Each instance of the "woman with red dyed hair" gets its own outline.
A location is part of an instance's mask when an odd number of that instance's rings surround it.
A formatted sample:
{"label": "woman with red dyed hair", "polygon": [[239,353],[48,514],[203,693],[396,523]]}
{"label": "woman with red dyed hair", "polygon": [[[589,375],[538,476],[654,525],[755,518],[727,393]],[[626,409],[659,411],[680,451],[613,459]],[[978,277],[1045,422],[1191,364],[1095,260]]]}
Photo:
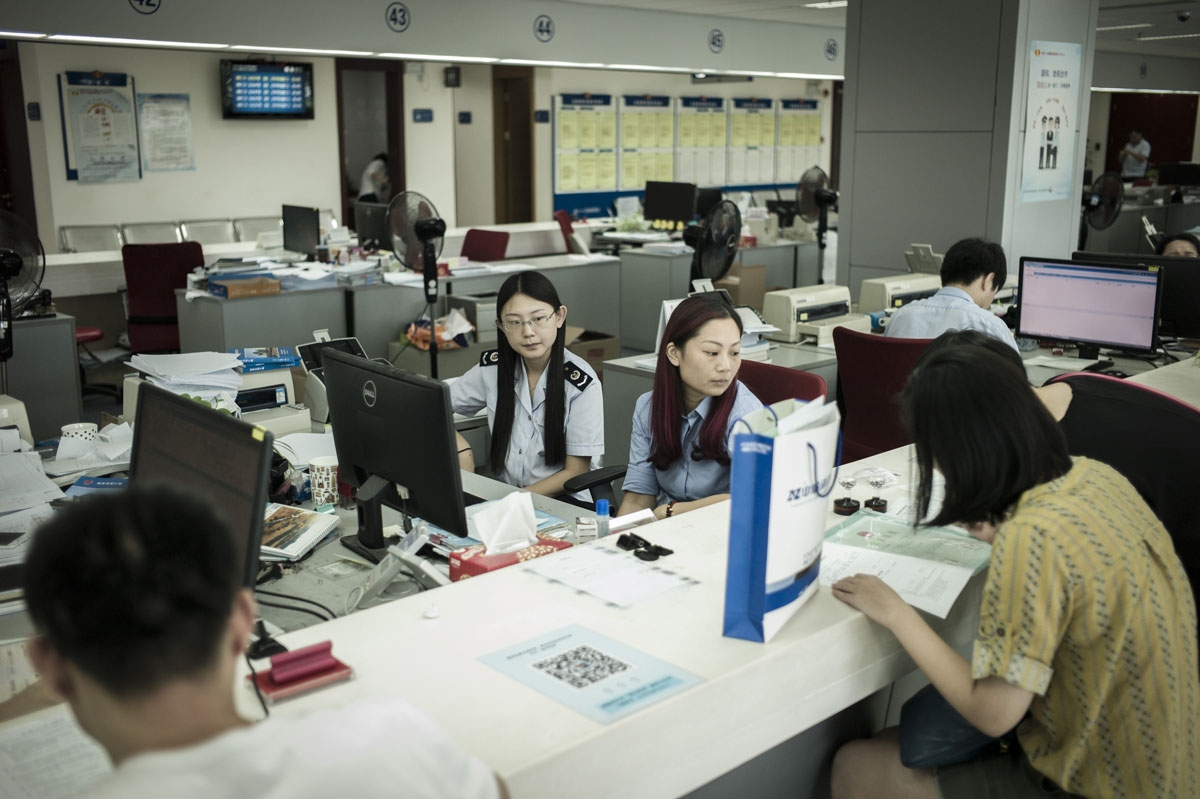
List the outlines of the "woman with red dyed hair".
{"label": "woman with red dyed hair", "polygon": [[692,296],[679,304],[670,317],[660,344],[653,390],[639,397],[635,407],[629,457],[620,515],[651,507],[660,519],[727,499],[730,485],[730,459],[726,444],[730,427],[741,417],[763,405],[736,377],[740,364],[741,321],[732,307],[717,294]]}

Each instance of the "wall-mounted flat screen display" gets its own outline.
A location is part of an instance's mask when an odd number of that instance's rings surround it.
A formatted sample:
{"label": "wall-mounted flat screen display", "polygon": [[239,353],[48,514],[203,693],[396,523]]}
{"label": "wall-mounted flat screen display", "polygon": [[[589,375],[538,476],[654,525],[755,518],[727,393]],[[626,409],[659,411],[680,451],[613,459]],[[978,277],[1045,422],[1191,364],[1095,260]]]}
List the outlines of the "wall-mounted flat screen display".
{"label": "wall-mounted flat screen display", "polygon": [[312,119],[314,114],[313,95],[313,71],[311,63],[269,63],[263,62],[222,60],[220,64],[221,73],[222,106],[224,118],[279,118]]}

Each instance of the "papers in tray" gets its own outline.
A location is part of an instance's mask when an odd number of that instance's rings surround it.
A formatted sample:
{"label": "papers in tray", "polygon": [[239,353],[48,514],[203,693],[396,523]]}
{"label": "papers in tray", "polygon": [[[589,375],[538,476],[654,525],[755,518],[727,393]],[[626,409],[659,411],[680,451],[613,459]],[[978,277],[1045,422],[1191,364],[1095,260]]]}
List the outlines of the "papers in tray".
{"label": "papers in tray", "polygon": [[298,560],[329,535],[341,520],[337,515],[320,513],[297,507],[272,503],[267,506],[264,518],[260,557],[264,560]]}

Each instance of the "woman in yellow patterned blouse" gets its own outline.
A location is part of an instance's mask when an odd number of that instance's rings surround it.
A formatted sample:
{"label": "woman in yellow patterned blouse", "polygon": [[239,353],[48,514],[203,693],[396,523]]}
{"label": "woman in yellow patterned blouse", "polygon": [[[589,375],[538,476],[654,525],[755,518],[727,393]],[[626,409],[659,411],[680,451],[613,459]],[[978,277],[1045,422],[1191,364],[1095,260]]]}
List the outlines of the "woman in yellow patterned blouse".
{"label": "woman in yellow patterned blouse", "polygon": [[833,585],[834,595],[889,628],[947,702],[981,732],[998,737],[1016,728],[1018,746],[935,771],[903,767],[895,729],[841,747],[833,766],[833,797],[992,797],[1051,796],[1184,798],[1200,796],[1200,674],[1197,666],[1196,609],[1191,590],[1168,533],[1127,480],[1102,462],[1070,457],[1060,430],[1014,364],[982,348],[964,345],[927,354],[914,370],[903,399],[916,448],[919,479],[917,498],[920,518],[928,514],[935,465],[946,479],[945,501],[928,524],[960,523],[994,547],[980,607],[980,623],[969,663],[938,637],[917,612],[874,576],[857,575]]}

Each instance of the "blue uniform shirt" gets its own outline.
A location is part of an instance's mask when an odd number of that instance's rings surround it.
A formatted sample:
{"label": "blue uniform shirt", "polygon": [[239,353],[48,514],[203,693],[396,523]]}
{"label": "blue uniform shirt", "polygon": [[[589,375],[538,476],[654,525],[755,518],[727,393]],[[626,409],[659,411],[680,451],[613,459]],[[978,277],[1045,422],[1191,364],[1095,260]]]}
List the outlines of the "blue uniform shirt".
{"label": "blue uniform shirt", "polygon": [[933,296],[904,305],[891,316],[885,328],[885,336],[918,339],[932,339],[947,331],[956,330],[976,330],[1001,340],[1019,352],[1015,339],[1003,321],[990,312],[977,306],[968,293],[958,287],[943,287]]}
{"label": "blue uniform shirt", "polygon": [[[623,490],[657,497],[659,501],[691,501],[730,491],[730,467],[707,459],[698,461],[691,459],[691,454],[697,445],[701,428],[715,398],[707,397],[691,412],[680,419],[681,430],[682,456],[665,470],[656,469],[648,460],[652,447],[651,418],[651,392],[646,392],[637,401],[633,417],[628,468],[623,484]],[[726,425],[725,436],[728,442],[729,432],[739,418],[764,406],[740,380],[736,385],[737,394]]]}
{"label": "blue uniform shirt", "polygon": [[[540,375],[531,401],[523,359],[517,358],[514,385],[508,389],[515,392],[515,413],[505,464],[492,464],[497,479],[509,484],[524,487],[557,473],[564,464],[548,465],[544,458],[544,423],[548,370]],[[567,455],[591,458],[591,468],[598,468],[604,448],[602,388],[596,374],[586,362],[572,358],[568,355],[564,360],[564,374],[554,377],[554,384],[566,392],[565,415]],[[494,350],[483,353],[481,361],[451,385],[451,401],[454,412],[470,416],[487,407],[489,430],[493,429],[498,392],[497,385],[498,366]]]}

